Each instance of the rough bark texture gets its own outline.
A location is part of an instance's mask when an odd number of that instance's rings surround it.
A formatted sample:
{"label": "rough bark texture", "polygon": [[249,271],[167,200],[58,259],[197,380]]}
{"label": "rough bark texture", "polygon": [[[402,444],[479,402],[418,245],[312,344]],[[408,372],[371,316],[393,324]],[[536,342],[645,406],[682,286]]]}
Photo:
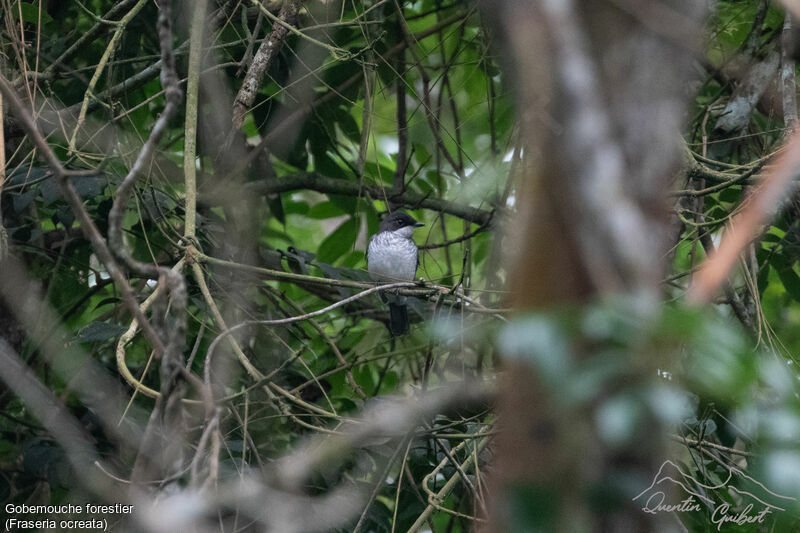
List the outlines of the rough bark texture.
{"label": "rough bark texture", "polygon": [[[644,313],[658,312],[657,289],[668,240],[666,192],[680,164],[678,132],[683,118],[685,85],[690,75],[690,51],[699,44],[701,5],[690,0],[651,2],[604,1],[520,2],[497,0],[488,4],[486,13],[506,40],[502,51],[513,76],[525,139],[524,180],[518,192],[519,213],[507,249],[514,250],[510,303],[520,311],[580,303],[603,294],[622,293],[636,297]],[[593,409],[567,410],[558,405],[529,364],[506,360],[498,405],[499,423],[493,485],[494,504],[486,531],[512,531],[523,496],[543,504],[539,527],[554,531],[669,531],[668,527],[640,511],[625,493],[605,509],[590,506],[587,497],[592,487],[613,492],[607,481],[617,474],[651,477],[663,459],[663,436],[656,424],[632,449],[607,450],[596,434]],[[656,361],[643,361],[631,388],[655,375]],[[575,357],[593,357],[590,347]]]}
{"label": "rough bark texture", "polygon": [[[245,116],[254,102],[264,76],[281,49],[290,31],[285,25],[275,22],[269,35],[261,43],[251,63],[241,87],[235,99],[233,110],[233,129],[241,128]],[[278,15],[279,19],[290,25],[294,25],[303,0],[286,0]]]}
{"label": "rough bark texture", "polygon": [[781,36],[781,86],[783,109],[784,125],[788,132],[795,128],[798,116],[796,97],[796,80],[795,73],[796,63],[793,56],[792,27],[792,23],[791,16],[787,13],[785,18]]}
{"label": "rough bark texture", "polygon": [[[248,184],[245,194],[272,194],[300,190],[311,190],[327,194],[336,194],[356,196],[366,194],[378,199],[384,197],[383,189],[379,186],[336,178],[331,178],[315,172],[304,172],[282,177],[278,180],[264,181]],[[407,190],[401,194],[389,197],[394,205],[407,207],[412,209],[425,208],[446,213],[483,226],[490,224],[494,215],[494,211],[472,207],[463,201],[455,202],[424,195],[413,191]],[[216,187],[204,184],[206,191],[200,198],[201,202],[208,199],[216,201],[233,197],[224,183]]]}
{"label": "rough bark texture", "polygon": [[769,53],[765,59],[754,64],[736,88],[729,102],[723,111],[716,125],[716,129],[726,133],[732,133],[742,130],[748,125],[750,117],[756,105],[777,74],[781,56],[776,50]]}

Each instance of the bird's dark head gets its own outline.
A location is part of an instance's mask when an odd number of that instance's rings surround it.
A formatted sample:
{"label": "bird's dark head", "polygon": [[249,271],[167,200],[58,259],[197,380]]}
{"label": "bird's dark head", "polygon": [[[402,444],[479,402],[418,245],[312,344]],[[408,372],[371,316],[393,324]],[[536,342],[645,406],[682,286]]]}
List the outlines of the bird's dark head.
{"label": "bird's dark head", "polygon": [[390,214],[383,219],[380,224],[379,229],[380,232],[389,231],[396,231],[406,229],[408,229],[402,233],[408,233],[408,236],[410,236],[414,228],[424,226],[424,224],[416,221],[413,217],[404,212],[397,211]]}

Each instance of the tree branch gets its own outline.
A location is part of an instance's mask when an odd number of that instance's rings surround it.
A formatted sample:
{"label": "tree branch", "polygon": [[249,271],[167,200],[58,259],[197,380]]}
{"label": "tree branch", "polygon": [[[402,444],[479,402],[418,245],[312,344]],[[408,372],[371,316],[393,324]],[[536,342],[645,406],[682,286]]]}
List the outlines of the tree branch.
{"label": "tree branch", "polygon": [[[303,172],[268,181],[251,182],[246,185],[253,194],[270,194],[304,190],[311,190],[326,194],[337,194],[349,196],[368,195],[376,199],[388,198],[393,204],[412,209],[422,208],[455,216],[479,225],[487,225],[493,220],[496,210],[485,210],[435,197],[431,197],[409,190],[397,195],[393,195],[391,188],[384,188],[378,185],[327,177],[315,172]],[[225,190],[227,184],[223,183],[201,194],[199,202],[216,205],[228,195]]]}
{"label": "tree branch", "polygon": [[[280,139],[299,121],[304,119],[315,109],[332,99],[340,96],[342,92],[361,79],[364,71],[359,71],[345,81],[335,89],[316,99],[311,103],[298,108],[287,117],[262,138],[261,142],[254,148],[250,152],[221,182],[225,183],[229,181],[230,176],[239,174],[249,167],[260,154]],[[456,14],[421,32],[412,35],[414,41],[419,41],[438,32],[443,28],[460,21],[466,17],[467,13],[456,13]],[[388,50],[380,59],[386,62],[392,61],[395,55],[406,47],[407,43],[401,42]]]}
{"label": "tree branch", "polygon": [[[234,102],[232,117],[233,129],[239,129],[242,125],[245,116],[254,102],[263,77],[280,51],[290,30],[276,21],[273,25],[272,30],[267,39],[262,41],[250,65],[248,71]],[[290,24],[294,24],[303,1],[304,0],[288,0],[280,10],[278,18]]]}

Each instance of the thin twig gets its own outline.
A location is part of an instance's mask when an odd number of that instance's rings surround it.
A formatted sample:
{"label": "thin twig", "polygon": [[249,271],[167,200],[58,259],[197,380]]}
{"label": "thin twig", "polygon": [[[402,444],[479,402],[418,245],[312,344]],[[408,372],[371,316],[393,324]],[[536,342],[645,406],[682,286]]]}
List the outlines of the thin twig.
{"label": "thin twig", "polygon": [[226,329],[217,335],[208,348],[206,358],[207,360],[211,358],[218,343],[229,335],[241,329],[252,326],[259,325],[284,325],[307,320],[313,317],[322,315],[373,293],[392,289],[396,289],[404,287],[412,287],[416,285],[414,282],[397,282],[373,287],[341,300],[316,311],[297,316],[279,319],[257,320],[246,321]]}

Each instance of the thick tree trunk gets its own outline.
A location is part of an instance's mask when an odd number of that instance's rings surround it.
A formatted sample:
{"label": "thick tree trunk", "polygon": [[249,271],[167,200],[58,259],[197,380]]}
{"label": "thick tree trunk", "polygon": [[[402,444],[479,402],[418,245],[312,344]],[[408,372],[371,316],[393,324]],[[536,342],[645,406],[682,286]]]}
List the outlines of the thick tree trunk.
{"label": "thick tree trunk", "polygon": [[[519,2],[495,0],[486,12],[504,39],[502,50],[514,82],[525,139],[523,182],[517,194],[519,215],[511,225],[508,248],[517,251],[511,278],[512,305],[521,312],[586,302],[609,293],[625,294],[634,299],[645,314],[658,311],[658,291],[668,239],[666,192],[680,164],[679,147],[691,53],[699,47],[701,4],[690,0],[648,1],[545,1]],[[527,363],[508,358],[502,374],[498,408],[500,432],[496,442],[492,511],[486,531],[623,531],[668,530],[669,524],[657,523],[634,504],[628,491],[615,489],[609,481],[624,476],[651,478],[664,458],[662,432],[656,421],[634,445],[610,450],[597,435],[596,405],[567,409],[555,399],[549,384]],[[658,361],[643,361],[625,386],[633,388],[655,377]],[[609,504],[589,505],[590,495],[599,491],[610,495]],[[594,355],[587,346],[571,356],[584,360]]]}

